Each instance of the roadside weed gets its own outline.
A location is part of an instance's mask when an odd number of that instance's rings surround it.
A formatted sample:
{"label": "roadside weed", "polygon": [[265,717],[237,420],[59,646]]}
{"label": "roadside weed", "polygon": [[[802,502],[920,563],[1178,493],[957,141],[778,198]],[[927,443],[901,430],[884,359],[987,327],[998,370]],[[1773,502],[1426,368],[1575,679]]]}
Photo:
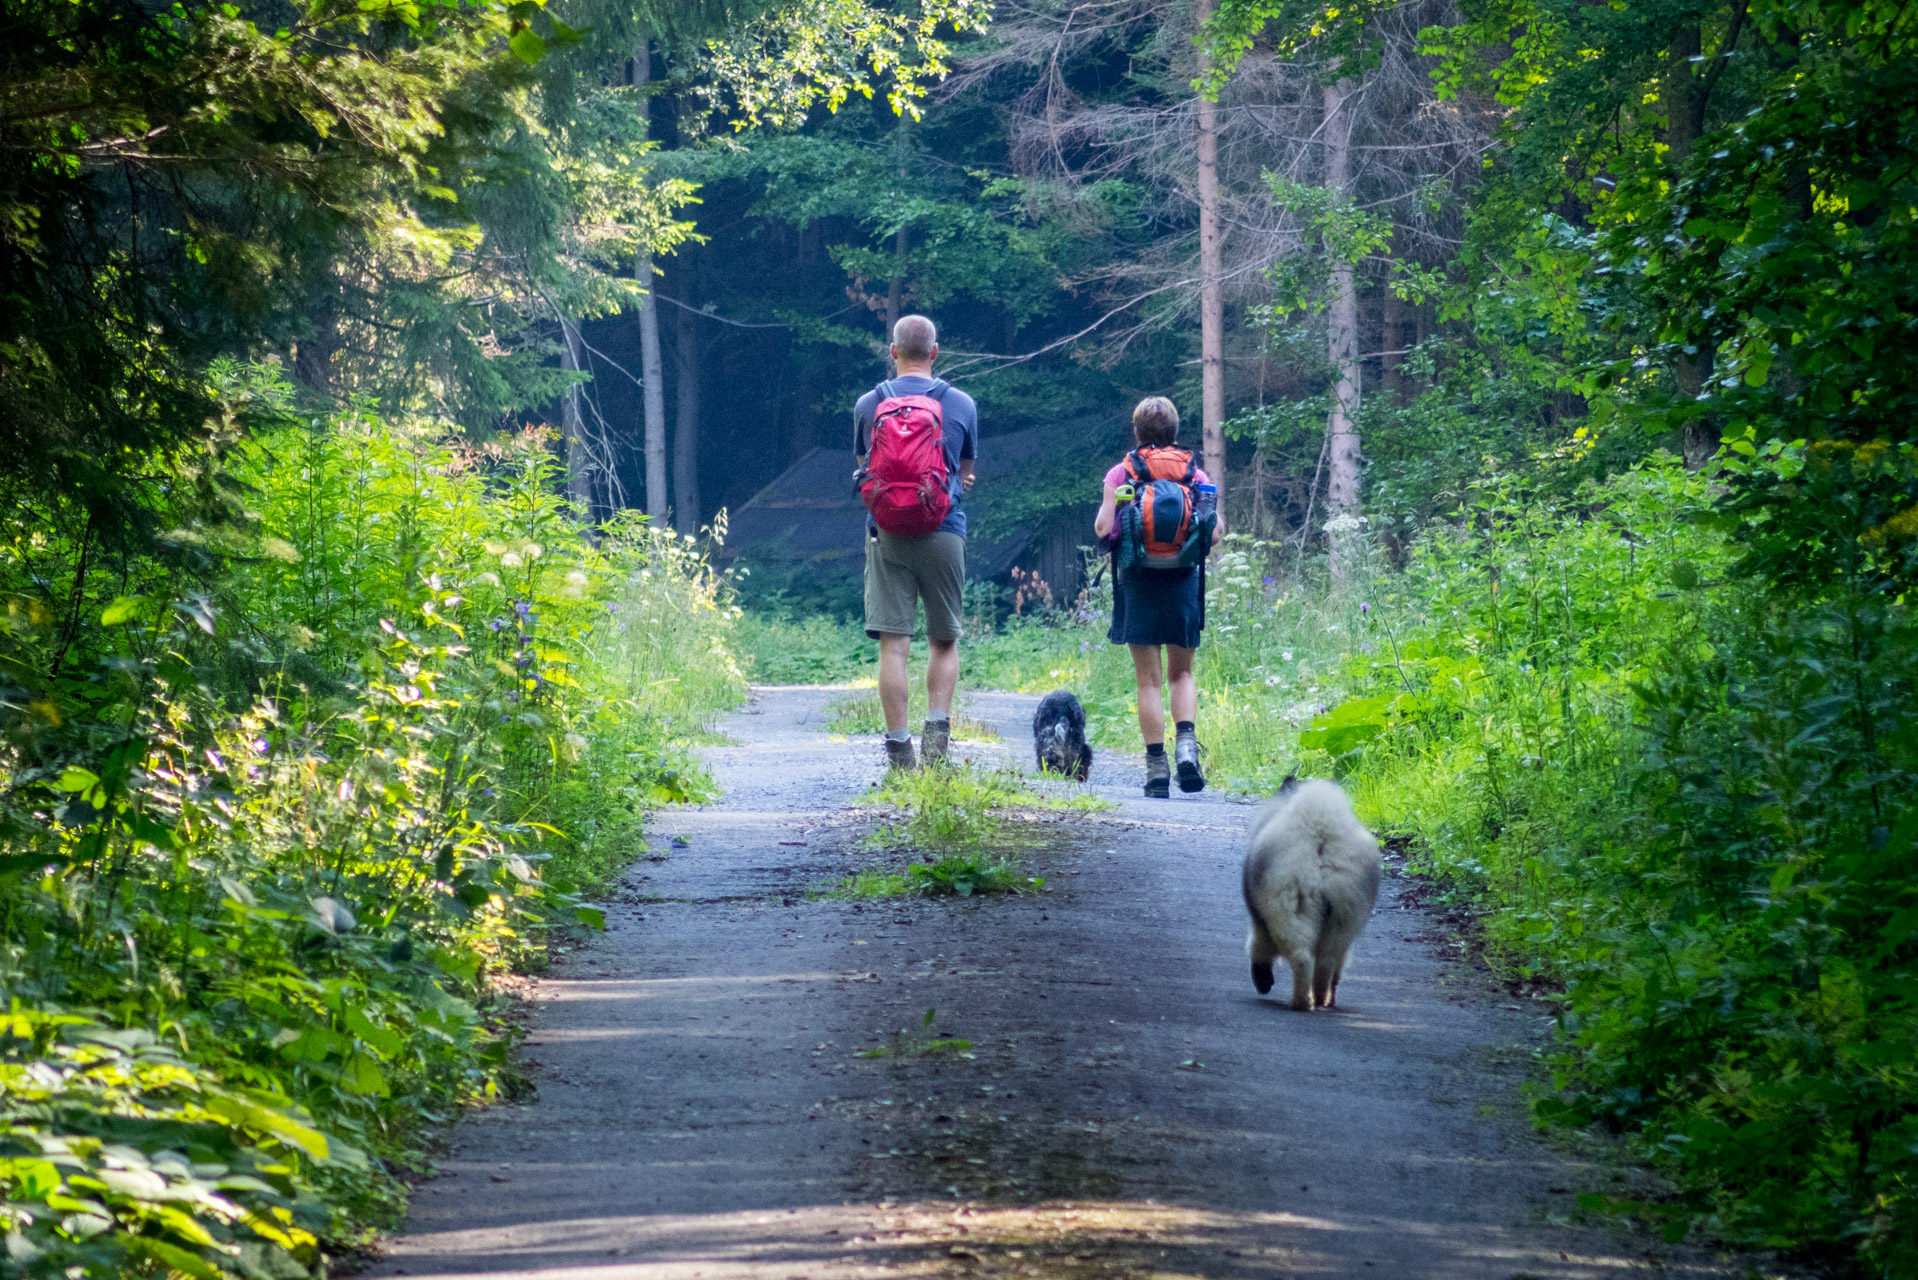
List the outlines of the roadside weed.
{"label": "roadside weed", "polygon": [[867,1059],[916,1057],[946,1054],[970,1057],[973,1045],[969,1039],[952,1037],[934,1038],[924,1034],[929,1030],[936,1015],[936,1009],[928,1007],[921,1021],[921,1030],[917,1033],[904,1027],[893,1033],[888,1043],[859,1052],[856,1056]]}

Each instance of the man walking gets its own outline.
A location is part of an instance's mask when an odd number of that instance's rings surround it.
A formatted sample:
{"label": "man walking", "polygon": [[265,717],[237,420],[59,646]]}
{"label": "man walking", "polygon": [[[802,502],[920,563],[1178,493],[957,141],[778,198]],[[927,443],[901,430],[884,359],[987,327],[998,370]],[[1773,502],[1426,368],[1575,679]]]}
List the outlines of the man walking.
{"label": "man walking", "polygon": [[909,726],[909,656],[919,600],[924,602],[929,653],[927,676],[928,717],[923,728],[920,758],[930,766],[948,756],[951,710],[958,674],[957,646],[962,621],[966,522],[960,499],[973,485],[977,443],[976,403],[967,394],[932,376],[938,352],[936,326],[925,316],[909,315],[895,323],[891,351],[897,376],[862,396],[855,408],[855,448],[862,496],[868,507],[864,592],[866,633],[880,642],[878,689],[886,725],[886,753],[890,768],[914,768],[915,756]]}

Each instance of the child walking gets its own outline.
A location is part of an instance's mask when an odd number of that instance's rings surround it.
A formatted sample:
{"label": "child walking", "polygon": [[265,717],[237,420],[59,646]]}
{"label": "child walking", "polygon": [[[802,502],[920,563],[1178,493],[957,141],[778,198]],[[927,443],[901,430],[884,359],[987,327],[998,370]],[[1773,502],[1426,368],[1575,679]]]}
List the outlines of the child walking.
{"label": "child walking", "polygon": [[[1137,447],[1105,474],[1102,504],[1095,519],[1095,534],[1114,547],[1114,597],[1109,642],[1129,646],[1135,667],[1139,721],[1146,752],[1145,796],[1167,799],[1171,775],[1176,770],[1182,792],[1198,792],[1206,785],[1197,754],[1194,658],[1204,624],[1203,556],[1224,532],[1211,482],[1187,450],[1176,448],[1179,413],[1169,398],[1154,396],[1141,401],[1131,415]],[[1171,760],[1165,750],[1165,695],[1168,684],[1176,736]]]}

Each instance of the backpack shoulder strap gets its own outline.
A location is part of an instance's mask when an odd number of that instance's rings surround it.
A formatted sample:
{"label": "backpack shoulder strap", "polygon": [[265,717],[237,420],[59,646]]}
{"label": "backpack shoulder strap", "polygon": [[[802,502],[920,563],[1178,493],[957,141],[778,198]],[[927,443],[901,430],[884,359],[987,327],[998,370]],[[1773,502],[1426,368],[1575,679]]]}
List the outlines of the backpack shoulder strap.
{"label": "backpack shoulder strap", "polygon": [[1138,448],[1127,453],[1124,462],[1130,480],[1135,484],[1149,477],[1150,473],[1142,453]]}
{"label": "backpack shoulder strap", "polygon": [[939,379],[933,379],[933,386],[929,388],[925,394],[930,398],[943,404],[943,397],[946,391],[951,390],[951,384]]}
{"label": "backpack shoulder strap", "polygon": [[1183,483],[1189,487],[1195,483],[1197,470],[1196,455],[1190,451],[1187,451],[1187,460]]}

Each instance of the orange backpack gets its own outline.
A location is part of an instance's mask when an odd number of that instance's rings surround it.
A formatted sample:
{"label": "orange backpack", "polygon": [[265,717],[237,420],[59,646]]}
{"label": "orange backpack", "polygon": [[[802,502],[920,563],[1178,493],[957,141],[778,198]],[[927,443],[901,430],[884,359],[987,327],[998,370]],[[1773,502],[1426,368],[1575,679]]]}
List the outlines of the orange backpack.
{"label": "orange backpack", "polygon": [[1128,453],[1124,462],[1128,479],[1136,493],[1126,512],[1126,533],[1136,540],[1135,561],[1140,567],[1174,569],[1191,567],[1186,551],[1194,520],[1196,465],[1192,451],[1171,447],[1143,446]]}

